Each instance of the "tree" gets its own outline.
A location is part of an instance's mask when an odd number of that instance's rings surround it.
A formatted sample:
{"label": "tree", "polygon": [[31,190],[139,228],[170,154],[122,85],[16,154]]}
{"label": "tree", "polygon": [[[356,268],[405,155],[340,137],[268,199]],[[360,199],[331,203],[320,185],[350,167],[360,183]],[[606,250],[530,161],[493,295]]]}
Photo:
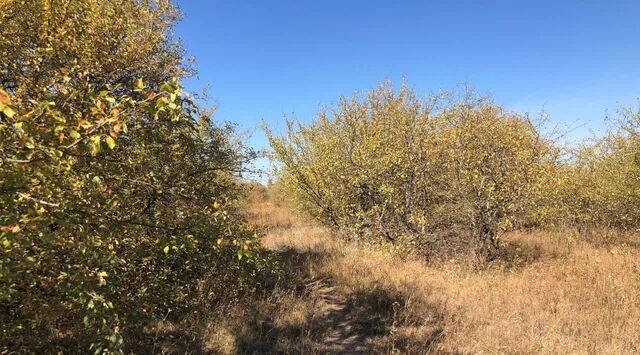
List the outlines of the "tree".
{"label": "tree", "polygon": [[580,151],[577,160],[577,165],[591,188],[584,190],[581,195],[583,203],[586,207],[586,218],[579,220],[583,223],[595,225],[624,228],[632,228],[640,225],[640,110],[629,108],[622,109],[614,122],[614,129],[604,137],[585,147]]}
{"label": "tree", "polygon": [[363,97],[341,98],[337,107],[319,113],[315,120],[306,126],[295,120],[289,120],[287,134],[281,138],[266,129],[274,154],[281,167],[280,177],[296,195],[303,209],[321,221],[343,230],[352,230],[351,236],[381,238],[395,242],[402,236],[424,236],[428,233],[460,227],[470,229],[482,252],[490,258],[499,246],[498,231],[517,225],[528,210],[541,185],[541,178],[554,163],[550,142],[542,137],[533,121],[528,117],[506,111],[489,100],[467,93],[460,99],[447,95],[432,96],[426,100],[419,100],[411,90],[404,85],[396,92],[388,82]]}
{"label": "tree", "polygon": [[451,192],[451,203],[458,212],[466,215],[463,221],[472,228],[473,234],[478,238],[487,256],[492,257],[499,247],[498,232],[519,225],[523,217],[534,207],[534,203],[542,190],[545,179],[556,165],[556,153],[551,142],[542,136],[536,123],[529,117],[507,111],[484,98],[466,96],[459,102],[454,102],[441,113],[446,123],[442,131],[446,138],[448,154],[444,165],[450,174],[448,180],[453,183],[449,188]]}
{"label": "tree", "polygon": [[208,114],[199,110],[175,79],[185,74],[179,43],[170,37],[171,25],[179,15],[169,1],[108,0],[83,0],[55,1],[3,1],[0,10],[0,54],[3,58],[0,69],[0,336],[3,350],[46,352],[77,347],[76,351],[121,352],[127,346],[126,339],[154,319],[179,319],[195,307],[221,297],[220,289],[213,289],[216,276],[236,282],[226,292],[240,291],[248,283],[239,279],[257,264],[244,262],[255,252],[254,233],[235,212],[239,189],[236,175],[253,155],[232,139],[232,128],[213,125]]}

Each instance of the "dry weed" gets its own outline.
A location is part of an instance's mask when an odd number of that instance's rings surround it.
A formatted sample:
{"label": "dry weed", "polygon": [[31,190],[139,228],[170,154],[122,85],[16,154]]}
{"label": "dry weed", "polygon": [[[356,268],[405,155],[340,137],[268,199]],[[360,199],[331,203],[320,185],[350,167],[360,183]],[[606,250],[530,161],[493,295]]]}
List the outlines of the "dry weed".
{"label": "dry weed", "polygon": [[[282,280],[286,292],[280,286],[267,300],[253,300],[252,311],[238,318],[237,328],[226,331],[223,343],[232,344],[235,352],[270,351],[290,353],[322,353],[322,328],[316,324],[318,297],[305,283],[308,279],[327,280],[343,302],[354,323],[365,337],[366,345],[376,353],[566,353],[615,354],[640,352],[640,253],[637,234],[615,235],[610,232],[601,238],[595,232],[585,236],[575,231],[549,231],[515,232],[505,236],[503,260],[482,268],[469,256],[430,263],[415,257],[400,255],[396,251],[340,242],[326,229],[294,221],[288,229],[273,229],[263,240],[263,246],[290,258],[289,268],[299,270],[295,280]],[[280,217],[275,217],[268,222],[281,226]],[[212,335],[209,340],[215,343],[222,335]]]}

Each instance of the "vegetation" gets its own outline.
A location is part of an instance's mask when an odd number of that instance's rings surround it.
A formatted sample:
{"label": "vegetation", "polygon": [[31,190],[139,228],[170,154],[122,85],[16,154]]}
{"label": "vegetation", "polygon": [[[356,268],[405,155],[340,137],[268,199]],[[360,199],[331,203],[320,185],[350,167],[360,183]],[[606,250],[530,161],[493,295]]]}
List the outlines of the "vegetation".
{"label": "vegetation", "polygon": [[599,225],[629,228],[636,228],[640,226],[640,112],[629,108],[621,111],[619,117],[615,122],[616,128],[605,137],[599,140],[592,146],[586,148],[580,155],[579,166],[588,179],[588,188],[584,189],[583,203],[589,214],[588,222],[593,225]]}
{"label": "vegetation", "polygon": [[0,69],[0,248],[0,341],[3,349],[41,351],[70,346],[97,352],[121,352],[127,345],[127,334],[135,334],[152,320],[175,319],[227,295],[252,285],[241,277],[257,267],[258,257],[247,264],[245,256],[253,256],[254,232],[234,212],[240,189],[236,176],[252,153],[239,146],[232,136],[231,128],[212,125],[209,114],[198,109],[175,80],[187,72],[181,61],[181,47],[169,34],[178,13],[168,1],[116,0],[112,1],[74,0],[63,6],[47,1],[3,1],[1,10],[0,55],[3,59]]}
{"label": "vegetation", "polygon": [[[262,241],[265,248],[277,251],[287,264],[282,280],[269,293],[243,301],[233,309],[236,316],[211,323],[205,336],[207,348],[219,353],[293,353],[320,354],[359,350],[364,353],[387,354],[512,353],[586,353],[609,354],[636,353],[640,348],[640,324],[634,321],[640,314],[640,257],[637,233],[603,230],[586,233],[569,228],[552,231],[539,230],[506,232],[503,236],[502,255],[489,264],[471,254],[458,253],[425,260],[422,256],[399,253],[394,249],[346,242],[329,229],[299,219],[284,229],[282,222],[287,210],[272,202],[269,208],[256,208],[255,219],[267,225],[269,231]],[[271,201],[257,201],[260,206]],[[289,219],[297,218],[289,213]]]}
{"label": "vegetation", "polygon": [[588,222],[600,225],[637,226],[638,216],[633,215],[637,210],[637,114],[626,110],[620,131],[580,151],[576,157],[567,159],[558,142],[543,134],[545,121],[507,111],[488,99],[466,92],[462,96],[438,95],[420,101],[405,84],[396,92],[388,82],[363,97],[342,98],[336,107],[319,113],[314,121],[305,126],[295,119],[288,120],[288,132],[280,137],[267,130],[280,171],[281,182],[289,188],[302,210],[325,224],[366,240],[387,240],[397,244],[428,245],[425,241],[455,231],[476,244],[480,253],[491,260],[500,249],[500,232],[531,226],[584,225]]}
{"label": "vegetation", "polygon": [[640,203],[640,109],[621,109],[606,135],[569,150],[546,128],[544,119],[510,111],[470,90],[420,98],[405,84],[396,90],[387,82],[363,96],[344,97],[307,124],[291,118],[282,137],[265,127],[278,169],[275,182],[266,187],[240,179],[257,153],[242,144],[231,124],[213,122],[213,111],[202,107],[181,87],[181,80],[195,72],[171,30],[181,14],[170,0],[0,0],[0,279],[0,353],[175,353],[198,352],[233,353],[462,353],[541,352],[640,353],[639,253]]}

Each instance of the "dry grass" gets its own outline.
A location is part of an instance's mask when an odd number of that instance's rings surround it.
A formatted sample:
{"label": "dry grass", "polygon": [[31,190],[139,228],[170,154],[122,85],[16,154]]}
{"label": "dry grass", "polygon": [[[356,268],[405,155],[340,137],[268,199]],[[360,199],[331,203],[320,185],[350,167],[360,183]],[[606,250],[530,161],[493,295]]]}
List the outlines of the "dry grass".
{"label": "dry grass", "polygon": [[267,234],[262,240],[263,247],[270,250],[293,249],[300,252],[328,253],[327,254],[337,253],[344,244],[336,238],[325,228],[311,225],[299,225],[298,227],[289,229],[283,229],[275,230]]}
{"label": "dry grass", "polygon": [[[215,325],[209,335],[209,348],[225,353],[242,352],[323,353],[323,331],[318,297],[308,280],[325,280],[333,285],[336,295],[345,300],[346,309],[365,336],[367,347],[376,353],[566,353],[615,354],[640,352],[640,254],[637,235],[598,236],[597,232],[586,236],[573,232],[519,232],[506,235],[504,261],[480,268],[470,256],[429,263],[389,250],[339,242],[325,229],[292,221],[288,229],[275,229],[262,240],[266,248],[278,251],[287,261],[286,269],[295,270],[268,297],[239,307],[239,316],[225,326]],[[282,216],[270,220],[282,228]]]}
{"label": "dry grass", "polygon": [[640,348],[640,253],[632,249],[596,249],[588,245],[578,245],[565,257],[537,262],[515,271],[472,273],[456,270],[455,266],[441,270],[429,270],[422,280],[432,285],[433,291],[447,306],[448,321],[445,330],[446,337],[442,345],[443,349],[468,353],[586,353],[603,354],[637,353]]}
{"label": "dry grass", "polygon": [[261,185],[257,184],[248,185],[249,190],[248,205],[245,207],[247,220],[254,226],[270,231],[277,229],[284,229],[291,228],[295,225],[305,224],[302,218],[296,214],[289,208],[286,207],[282,201],[274,202],[275,198],[269,198],[269,191]]}
{"label": "dry grass", "polygon": [[287,209],[267,201],[262,201],[251,204],[248,210],[247,217],[248,221],[255,226],[272,230],[273,229],[279,229],[292,228],[294,225],[299,224],[300,219]]}
{"label": "dry grass", "polygon": [[227,311],[230,317],[211,323],[205,333],[205,339],[204,348],[210,352],[222,354],[256,354],[289,353],[299,354],[306,353],[311,353],[320,346],[312,337],[313,328],[309,321],[313,316],[313,303],[309,301],[309,297],[284,288],[286,290],[276,290],[270,295],[261,299],[247,300],[248,303],[242,303]]}

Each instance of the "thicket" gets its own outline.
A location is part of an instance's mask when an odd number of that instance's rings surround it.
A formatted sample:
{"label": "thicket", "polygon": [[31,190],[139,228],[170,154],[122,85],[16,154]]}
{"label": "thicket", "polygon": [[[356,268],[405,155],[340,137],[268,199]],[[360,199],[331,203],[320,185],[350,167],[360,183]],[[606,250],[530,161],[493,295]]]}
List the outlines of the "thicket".
{"label": "thicket", "polygon": [[288,118],[286,134],[279,136],[266,129],[278,168],[279,182],[286,185],[298,202],[301,209],[317,219],[342,231],[351,238],[417,245],[427,239],[455,234],[462,235],[490,260],[500,250],[500,233],[512,229],[530,227],[603,225],[636,228],[639,222],[639,113],[630,110],[624,111],[615,129],[606,137],[571,154],[564,148],[545,124],[544,116],[536,118],[506,110],[489,99],[465,90],[462,95],[442,94],[420,99],[405,85],[395,91],[390,83],[384,83],[364,96],[342,97],[336,106],[322,111],[308,124]]}
{"label": "thicket", "polygon": [[178,80],[191,72],[188,63],[183,62],[181,45],[171,36],[171,28],[180,15],[169,0],[128,0],[12,1],[0,2],[0,252],[0,351],[50,352],[61,351],[121,352],[129,345],[128,336],[137,334],[153,320],[178,320],[252,286],[251,276],[265,266],[261,257],[255,255],[255,235],[235,210],[241,190],[237,177],[253,154],[234,139],[231,126],[218,125],[182,91]]}

